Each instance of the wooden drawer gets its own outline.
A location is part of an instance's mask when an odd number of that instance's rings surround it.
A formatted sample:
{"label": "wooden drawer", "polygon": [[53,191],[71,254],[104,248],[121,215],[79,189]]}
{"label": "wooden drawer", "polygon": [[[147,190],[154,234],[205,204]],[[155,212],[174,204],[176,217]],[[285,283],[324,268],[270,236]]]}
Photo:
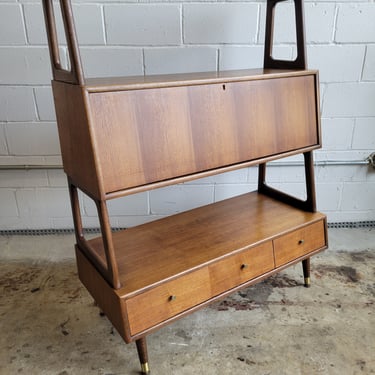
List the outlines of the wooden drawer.
{"label": "wooden drawer", "polygon": [[209,287],[209,279],[207,266],[206,267],[165,283],[141,294],[131,298],[126,301],[130,330],[131,335],[135,335],[184,311],[207,300],[211,297]]}
{"label": "wooden drawer", "polygon": [[321,221],[314,223],[292,232],[274,240],[275,265],[278,267],[305,255],[326,245],[324,222],[322,219]]}
{"label": "wooden drawer", "polygon": [[272,242],[270,241],[265,243],[224,259],[210,266],[209,267],[210,278],[212,294],[214,296],[224,292],[267,272],[272,270],[274,267],[274,262]]}

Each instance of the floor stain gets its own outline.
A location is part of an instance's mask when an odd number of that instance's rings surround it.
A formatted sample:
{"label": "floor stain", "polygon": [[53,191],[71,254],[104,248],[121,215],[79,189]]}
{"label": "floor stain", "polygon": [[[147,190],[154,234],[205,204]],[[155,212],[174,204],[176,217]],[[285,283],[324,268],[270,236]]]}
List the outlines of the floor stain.
{"label": "floor stain", "polygon": [[356,252],[352,252],[348,253],[348,254],[353,261],[362,263],[366,262],[370,260],[374,260],[375,258],[375,254],[370,250],[366,250],[364,251]]}
{"label": "floor stain", "polygon": [[316,277],[320,278],[327,274],[331,277],[342,280],[348,283],[356,283],[361,280],[361,275],[358,273],[356,268],[349,266],[339,265],[341,266],[331,265],[319,265],[313,272]]}
{"label": "floor stain", "polygon": [[191,335],[187,333],[184,329],[178,329],[177,331],[176,329],[175,336],[182,338],[186,341],[191,341],[192,339]]}
{"label": "floor stain", "polygon": [[[226,311],[230,309],[233,309],[237,311],[252,310],[271,304],[268,300],[271,294],[277,289],[291,288],[303,285],[283,272],[272,276],[269,278],[257,284],[241,290],[229,296],[224,300],[218,303],[211,305],[212,308],[219,311]],[[273,303],[289,305],[292,302],[282,299],[277,302],[271,302]]]}
{"label": "floor stain", "polygon": [[[232,374],[235,368],[238,373],[279,374],[281,367],[286,375],[295,374],[299,365],[303,374],[331,373],[352,374],[375,374],[373,355],[375,288],[375,250],[360,252],[326,252],[312,259],[312,288],[304,289],[302,270],[299,264],[250,287],[241,290],[212,305],[215,310],[199,312],[174,323],[170,329],[162,329],[149,336],[149,346],[152,352],[152,368],[159,374],[205,373],[210,374]],[[100,317],[91,297],[79,281],[74,260],[66,262],[52,263],[0,262],[0,352],[1,374],[25,373],[35,375],[47,372],[58,375],[83,374],[103,375],[120,374],[137,374],[139,364],[134,345],[124,345],[120,335],[113,333],[111,323],[105,318]],[[182,343],[181,350],[177,351],[176,346],[160,345],[171,341],[171,337]],[[197,326],[202,335],[195,334]],[[227,310],[227,314],[218,312]]]}
{"label": "floor stain", "polygon": [[289,277],[285,274],[281,273],[273,276],[265,280],[264,282],[266,285],[270,285],[271,288],[284,288],[295,287],[301,284],[294,279]]}
{"label": "floor stain", "polygon": [[[4,274],[0,279],[0,288],[2,288],[4,293],[12,293],[21,291],[25,291],[25,286],[29,286],[36,279],[39,277],[41,270],[40,268],[28,267],[29,268],[21,267],[17,267],[11,271]],[[33,290],[37,287],[32,287],[29,289]]]}

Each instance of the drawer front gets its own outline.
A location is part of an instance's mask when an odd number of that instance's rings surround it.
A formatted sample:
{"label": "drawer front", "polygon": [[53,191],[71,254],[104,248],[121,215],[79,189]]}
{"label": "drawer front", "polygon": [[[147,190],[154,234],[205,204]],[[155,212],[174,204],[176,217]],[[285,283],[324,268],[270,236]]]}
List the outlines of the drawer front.
{"label": "drawer front", "polygon": [[165,283],[139,295],[131,298],[126,301],[131,336],[134,335],[154,326],[174,316],[179,313],[184,311],[207,300],[211,297],[209,287],[208,269],[204,268]]}
{"label": "drawer front", "polygon": [[276,267],[280,266],[320,248],[326,245],[325,230],[325,225],[323,220],[292,232],[274,240],[274,245],[275,261]]}
{"label": "drawer front", "polygon": [[209,267],[210,278],[212,294],[214,296],[224,292],[267,272],[272,270],[274,267],[274,262],[272,242],[270,241],[229,257],[210,266]]}

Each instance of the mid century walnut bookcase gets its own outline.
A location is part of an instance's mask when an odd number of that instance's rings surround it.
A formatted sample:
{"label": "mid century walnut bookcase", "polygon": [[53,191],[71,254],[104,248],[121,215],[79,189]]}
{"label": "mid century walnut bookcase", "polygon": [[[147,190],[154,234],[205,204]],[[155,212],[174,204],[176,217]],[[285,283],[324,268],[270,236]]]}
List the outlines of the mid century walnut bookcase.
{"label": "mid century walnut bookcase", "polygon": [[[316,211],[312,150],[321,147],[318,72],[306,69],[302,0],[295,0],[297,58],[293,61],[276,60],[272,56],[272,43],[274,8],[278,0],[267,0],[264,69],[173,75],[84,79],[70,1],[60,0],[70,60],[70,70],[63,69],[60,60],[52,0],[43,0],[53,75],[52,85],[64,168],[68,178],[76,236],[76,257],[80,279],[126,343],[136,342],[143,374],[149,372],[146,337],[149,333],[237,290],[258,282],[295,263],[302,261],[305,285],[309,285],[310,257],[327,247],[326,216]],[[259,164],[259,190],[121,231],[111,231],[106,201],[138,192],[186,181]],[[266,162],[297,154],[304,154],[307,200],[301,200],[270,187],[266,182]],[[77,189],[85,193],[96,203],[102,236],[87,240],[83,232]]]}

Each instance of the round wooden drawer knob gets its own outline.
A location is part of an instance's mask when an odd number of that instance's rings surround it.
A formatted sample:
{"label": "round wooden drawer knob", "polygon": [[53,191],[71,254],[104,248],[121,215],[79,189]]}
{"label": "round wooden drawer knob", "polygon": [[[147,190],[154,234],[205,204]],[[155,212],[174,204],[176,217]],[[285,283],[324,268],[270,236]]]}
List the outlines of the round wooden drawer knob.
{"label": "round wooden drawer knob", "polygon": [[305,241],[302,239],[300,240],[299,240],[298,244],[300,245],[304,244]]}
{"label": "round wooden drawer knob", "polygon": [[178,296],[172,295],[169,296],[169,301],[175,301],[177,297]]}
{"label": "round wooden drawer knob", "polygon": [[248,264],[242,264],[241,266],[241,270],[247,269],[249,266]]}

